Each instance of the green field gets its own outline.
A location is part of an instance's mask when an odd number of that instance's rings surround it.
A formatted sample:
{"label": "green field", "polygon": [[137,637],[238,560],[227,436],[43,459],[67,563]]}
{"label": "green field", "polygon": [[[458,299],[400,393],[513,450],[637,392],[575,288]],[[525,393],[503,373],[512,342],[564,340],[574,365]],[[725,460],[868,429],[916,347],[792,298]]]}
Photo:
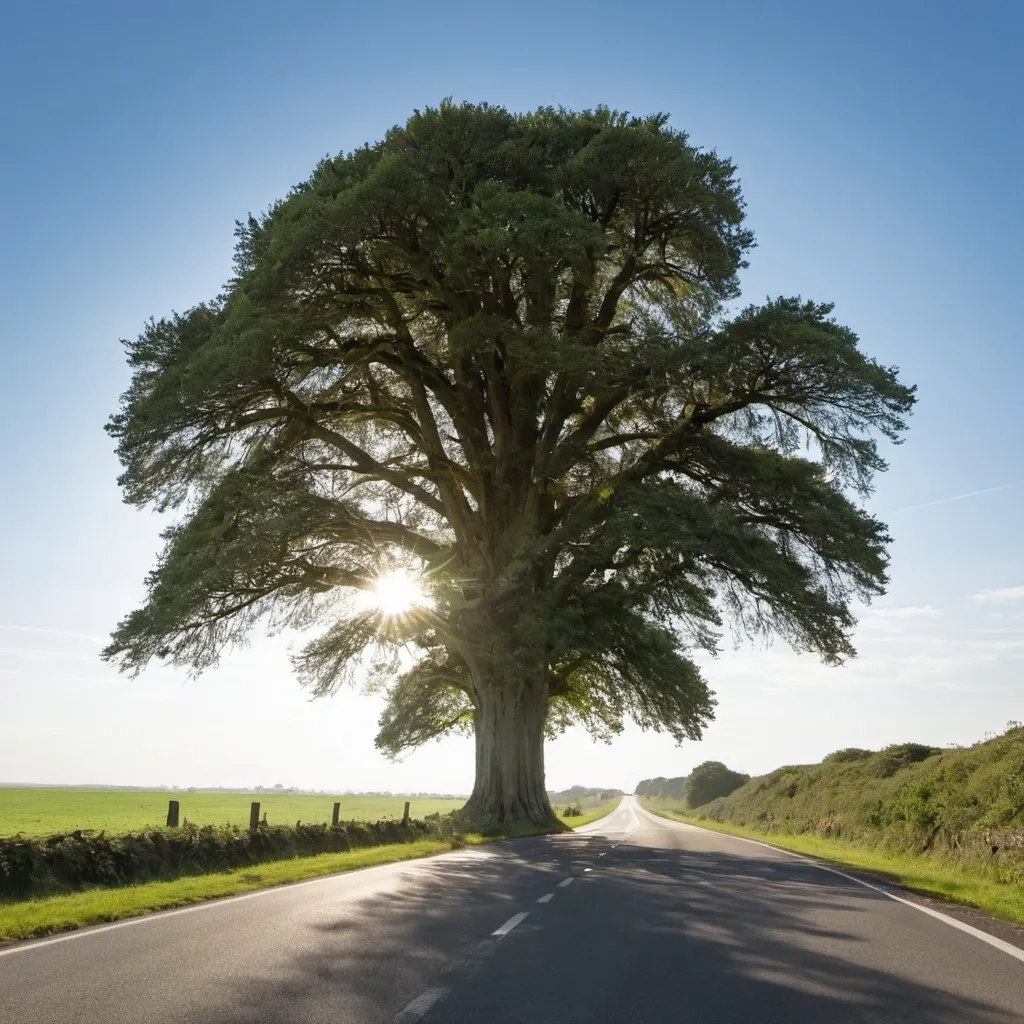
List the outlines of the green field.
{"label": "green field", "polygon": [[98,790],[67,788],[0,788],[0,837],[18,834],[43,835],[79,829],[118,832],[165,825],[169,799],[179,800],[181,819],[198,824],[248,824],[251,801],[258,800],[269,824],[293,825],[297,822],[330,822],[334,801],[341,802],[341,820],[377,820],[387,817],[401,817],[406,799],[410,801],[412,816],[418,818],[430,813],[451,811],[463,805],[466,800],[416,796],[354,795],[346,796],[291,794]]}
{"label": "green field", "polygon": [[[507,836],[465,835],[376,847],[268,862],[235,870],[115,888],[103,888],[20,901],[0,901],[0,942],[37,937],[251,891],[371,866],[427,856],[470,845],[492,842]],[[603,817],[619,804],[620,795],[579,816],[561,819],[566,826],[578,827]],[[521,837],[542,834],[548,830],[526,827],[512,834]]]}

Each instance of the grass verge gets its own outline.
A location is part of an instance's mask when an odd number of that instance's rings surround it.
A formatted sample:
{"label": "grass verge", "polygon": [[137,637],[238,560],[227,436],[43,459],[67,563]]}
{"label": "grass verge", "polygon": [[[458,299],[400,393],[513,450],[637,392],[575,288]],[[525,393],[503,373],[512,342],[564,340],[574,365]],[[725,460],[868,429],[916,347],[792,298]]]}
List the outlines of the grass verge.
{"label": "grass verge", "polygon": [[[183,877],[179,879],[108,889],[97,889],[24,901],[0,903],[0,942],[33,938],[138,916],[280,885],[378,865],[425,857],[469,845],[478,845],[503,839],[545,834],[549,829],[521,829],[512,834],[485,836],[474,833],[447,839],[432,839],[268,862],[227,872]],[[568,828],[583,825],[607,815],[620,801],[613,800],[581,816],[560,819]]]}
{"label": "grass verge", "polygon": [[600,805],[587,813],[578,816],[566,817],[559,816],[561,821],[571,828],[579,827],[590,823],[605,817],[617,807],[623,798],[621,796]]}
{"label": "grass verge", "polygon": [[393,862],[424,857],[449,850],[463,844],[457,840],[437,840],[431,839],[264,863],[227,872],[183,877],[178,879],[110,889],[98,889],[25,901],[0,903],[0,941],[32,938],[137,916],[279,885]]}
{"label": "grass verge", "polygon": [[896,854],[859,846],[846,841],[815,836],[769,833],[685,814],[645,802],[643,806],[651,813],[725,834],[758,840],[771,846],[797,853],[839,866],[864,871],[884,878],[910,891],[975,908],[1017,925],[1024,925],[1024,887],[1014,886],[970,874],[962,869],[930,858]]}

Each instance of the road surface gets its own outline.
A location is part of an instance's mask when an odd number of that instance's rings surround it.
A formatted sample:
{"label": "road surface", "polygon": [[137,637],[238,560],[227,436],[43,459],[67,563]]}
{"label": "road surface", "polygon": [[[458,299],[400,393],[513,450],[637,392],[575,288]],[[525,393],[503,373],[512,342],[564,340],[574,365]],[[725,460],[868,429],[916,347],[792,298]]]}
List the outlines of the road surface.
{"label": "road surface", "polygon": [[607,1024],[657,1022],[724,1024],[849,1024],[867,1022],[945,1024],[1024,1022],[1024,953],[1012,945],[996,946],[882,892],[769,848],[653,817],[628,797],[612,815],[574,834],[505,843],[308,882],[0,950],[0,1020],[5,1024],[428,1024]]}

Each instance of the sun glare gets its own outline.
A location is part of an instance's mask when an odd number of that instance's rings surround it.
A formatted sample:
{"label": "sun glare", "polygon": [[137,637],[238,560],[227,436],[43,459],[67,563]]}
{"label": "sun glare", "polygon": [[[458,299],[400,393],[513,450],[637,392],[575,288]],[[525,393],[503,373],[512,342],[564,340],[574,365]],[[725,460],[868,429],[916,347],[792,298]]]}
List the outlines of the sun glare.
{"label": "sun glare", "polygon": [[407,570],[401,569],[382,574],[375,582],[373,588],[367,595],[370,606],[386,615],[394,616],[404,614],[414,607],[426,604],[427,598],[417,578]]}

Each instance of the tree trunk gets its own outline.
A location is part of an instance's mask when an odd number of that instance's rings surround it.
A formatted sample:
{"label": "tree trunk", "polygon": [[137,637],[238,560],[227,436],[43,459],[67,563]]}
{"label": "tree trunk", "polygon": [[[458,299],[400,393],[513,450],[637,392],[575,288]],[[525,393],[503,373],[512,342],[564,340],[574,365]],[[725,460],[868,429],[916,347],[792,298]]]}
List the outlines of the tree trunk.
{"label": "tree trunk", "polygon": [[477,705],[474,717],[476,749],[476,774],[473,793],[464,810],[471,820],[492,823],[504,828],[526,823],[550,825],[556,822],[545,788],[544,759],[544,729],[547,699],[546,673],[540,670],[532,679],[504,685],[493,682],[480,682],[477,686]]}

